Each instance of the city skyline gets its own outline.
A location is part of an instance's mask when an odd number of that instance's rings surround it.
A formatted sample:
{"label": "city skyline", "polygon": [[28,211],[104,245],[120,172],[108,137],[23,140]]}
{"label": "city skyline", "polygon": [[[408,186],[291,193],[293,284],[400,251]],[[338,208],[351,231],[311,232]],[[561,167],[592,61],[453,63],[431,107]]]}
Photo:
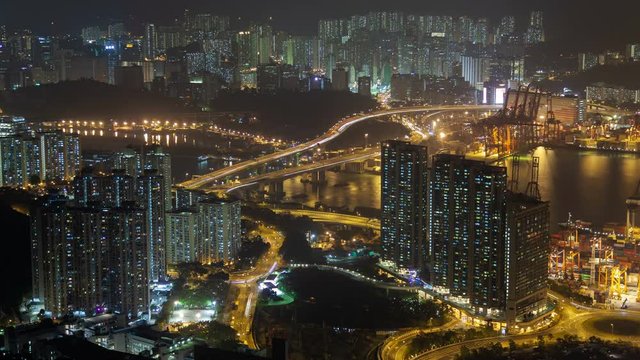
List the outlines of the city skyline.
{"label": "city skyline", "polygon": [[[560,3],[549,0],[523,4],[502,0],[483,2],[460,0],[444,2],[419,2],[412,0],[401,0],[391,5],[384,1],[354,1],[346,3],[329,2],[308,12],[310,5],[300,1],[282,0],[266,3],[262,1],[247,0],[238,2],[224,1],[215,5],[203,0],[174,3],[167,1],[156,7],[150,7],[145,3],[137,1],[123,1],[87,7],[84,1],[76,6],[69,4],[59,7],[47,2],[36,5],[46,10],[34,14],[31,10],[33,6],[9,1],[0,6],[0,24],[8,24],[17,30],[32,22],[35,30],[46,34],[57,28],[54,33],[76,33],[80,28],[99,23],[106,26],[110,21],[145,22],[168,24],[181,16],[186,7],[196,12],[206,12],[214,14],[231,16],[235,21],[240,17],[239,27],[245,27],[250,22],[273,22],[278,29],[303,34],[314,34],[318,20],[336,18],[376,11],[402,11],[406,13],[460,16],[486,17],[495,22],[505,15],[515,15],[520,22],[526,22],[529,12],[541,9],[548,14],[549,41],[558,41],[566,48],[602,48],[613,41],[617,47],[640,36],[640,31],[632,25],[632,14],[640,9],[640,5],[622,0],[607,2],[569,0]],[[135,31],[143,31],[137,25]],[[253,8],[256,12],[246,12]],[[610,21],[615,18],[614,25]]]}
{"label": "city skyline", "polygon": [[0,356],[18,360],[81,359],[182,359],[305,360],[310,358],[380,360],[510,360],[596,358],[640,358],[640,31],[635,20],[640,4],[627,1],[399,0],[304,1],[300,0],[73,1],[60,2],[0,2],[0,222],[5,242],[0,255]]}

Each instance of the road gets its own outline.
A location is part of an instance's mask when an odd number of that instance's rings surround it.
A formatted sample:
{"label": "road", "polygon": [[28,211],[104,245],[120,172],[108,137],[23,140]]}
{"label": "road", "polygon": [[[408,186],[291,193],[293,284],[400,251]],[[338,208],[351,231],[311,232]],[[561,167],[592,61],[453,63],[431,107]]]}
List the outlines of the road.
{"label": "road", "polygon": [[398,333],[391,336],[387,339],[381,347],[378,356],[379,359],[385,359],[402,360],[406,358],[406,354],[407,346],[413,338],[422,333],[427,333],[431,332],[444,331],[454,328],[460,325],[460,322],[456,319],[455,319],[441,326],[421,329],[414,329]]}
{"label": "road", "polygon": [[[615,335],[594,329],[590,322],[597,319],[618,318],[633,318],[637,320],[640,316],[640,312],[624,310],[604,310],[581,307],[571,303],[557,294],[551,294],[552,297],[559,299],[558,311],[560,315],[560,320],[555,326],[539,331],[522,335],[511,335],[471,340],[446,346],[419,354],[411,359],[426,359],[430,360],[453,359],[459,354],[463,346],[470,349],[489,346],[499,341],[506,348],[511,339],[518,344],[535,342],[540,335],[546,336],[550,334],[555,338],[562,337],[566,335],[575,335],[583,339],[587,339],[594,335],[606,340],[621,340],[630,342],[636,345],[640,345],[640,337]],[[386,360],[395,360],[406,359],[407,348],[413,338],[420,333],[417,329],[399,335],[397,339],[388,340],[381,346],[379,359]]]}
{"label": "road", "polygon": [[301,174],[313,171],[317,171],[334,167],[346,163],[365,160],[379,156],[380,152],[378,148],[368,148],[354,153],[325,159],[311,163],[298,166],[293,168],[289,168],[276,171],[251,177],[234,182],[211,187],[206,190],[209,192],[217,192],[222,191],[228,193],[245,187],[254,185],[272,180],[281,180]]}
{"label": "road", "polygon": [[269,250],[260,258],[256,262],[255,266],[249,271],[240,273],[230,274],[230,280],[231,286],[227,300],[227,304],[222,315],[223,322],[226,322],[237,331],[239,340],[247,345],[252,349],[257,349],[252,330],[253,320],[258,299],[258,286],[257,281],[268,274],[283,263],[279,254],[279,250],[284,240],[282,233],[265,226],[260,226],[256,233],[262,236],[264,240],[270,244]]}
{"label": "road", "polygon": [[502,106],[490,105],[451,105],[447,106],[429,106],[400,108],[376,111],[368,114],[357,115],[347,118],[341,120],[320,136],[314,139],[289,148],[229,166],[178,184],[179,187],[193,190],[202,188],[214,182],[234,175],[244,170],[304,151],[308,150],[331,141],[340,135],[350,127],[360,122],[384,116],[402,114],[437,111],[471,111],[476,110],[485,111],[498,110]]}
{"label": "road", "polygon": [[344,214],[329,212],[309,210],[299,209],[271,209],[277,213],[287,213],[296,216],[306,216],[317,222],[337,224],[366,228],[380,231],[380,220],[375,218],[370,218],[353,215]]}

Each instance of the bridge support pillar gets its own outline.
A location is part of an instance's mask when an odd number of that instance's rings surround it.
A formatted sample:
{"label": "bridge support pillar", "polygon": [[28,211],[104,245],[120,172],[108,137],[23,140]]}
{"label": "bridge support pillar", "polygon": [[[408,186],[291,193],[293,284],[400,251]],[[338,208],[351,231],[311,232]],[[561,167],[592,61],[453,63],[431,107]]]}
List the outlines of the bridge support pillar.
{"label": "bridge support pillar", "polygon": [[323,170],[318,170],[320,171],[313,172],[312,175],[312,182],[315,184],[322,184],[326,182],[326,172]]}
{"label": "bridge support pillar", "polygon": [[274,201],[278,201],[284,197],[285,193],[284,194],[283,182],[281,181],[274,181],[269,183],[268,188],[269,186],[268,192],[269,198]]}

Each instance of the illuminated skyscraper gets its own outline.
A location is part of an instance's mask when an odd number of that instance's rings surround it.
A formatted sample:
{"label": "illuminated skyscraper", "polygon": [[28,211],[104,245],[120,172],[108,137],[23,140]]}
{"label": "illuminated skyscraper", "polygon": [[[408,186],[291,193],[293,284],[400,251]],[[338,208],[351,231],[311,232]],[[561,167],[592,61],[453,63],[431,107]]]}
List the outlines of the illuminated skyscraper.
{"label": "illuminated skyscraper", "polygon": [[75,277],[71,275],[74,271],[73,264],[73,239],[67,221],[67,198],[59,196],[52,195],[35,203],[30,211],[31,227],[32,292],[34,297],[43,301],[46,308],[56,314],[66,312],[74,302],[71,295]]}
{"label": "illuminated skyscraper", "polygon": [[143,54],[144,58],[148,60],[152,60],[156,57],[157,53],[157,47],[158,39],[157,34],[156,27],[153,23],[145,24],[145,31],[143,41]]}
{"label": "illuminated skyscraper", "polygon": [[142,170],[142,160],[140,155],[135,150],[131,149],[126,149],[121,151],[120,151],[113,154],[111,160],[111,169],[117,169],[124,170],[125,174],[137,178],[141,174]]}
{"label": "illuminated skyscraper", "polygon": [[198,248],[202,250],[199,260],[204,263],[208,263],[220,261],[229,262],[234,261],[238,253],[241,243],[241,203],[238,199],[229,201],[220,199],[209,198],[201,200],[197,205],[198,219]]}
{"label": "illuminated skyscraper", "polygon": [[172,265],[181,263],[194,262],[199,260],[200,250],[198,247],[198,219],[196,211],[191,209],[185,209],[183,210],[175,210],[166,214],[167,264]]}
{"label": "illuminated skyscraper", "polygon": [[145,210],[139,207],[135,203],[127,202],[120,207],[111,209],[106,214],[108,230],[110,241],[110,252],[112,257],[117,262],[109,267],[112,272],[112,276],[110,288],[110,302],[115,310],[125,314],[130,314],[134,316],[139,316],[144,312],[149,313],[150,309],[149,283],[152,279],[150,275],[153,268],[149,261],[149,242],[147,238],[148,234],[145,228]]}
{"label": "illuminated skyscraper", "polygon": [[42,172],[41,179],[45,181],[55,181],[70,180],[78,174],[80,170],[81,160],[80,143],[78,135],[64,133],[60,131],[51,131],[37,134],[40,140],[41,158],[41,166]]}
{"label": "illuminated skyscraper", "polygon": [[506,319],[509,327],[519,322],[528,321],[547,310],[547,289],[550,229],[549,224],[550,220],[549,204],[521,194],[509,194],[507,203],[505,241],[504,245],[506,264],[505,289],[506,295]]}
{"label": "illuminated skyscraper", "polygon": [[10,136],[8,137],[0,137],[0,186],[20,186],[24,184],[25,180],[25,175],[23,171],[22,165],[24,161],[22,145],[22,138],[19,136]]}
{"label": "illuminated skyscraper", "polygon": [[506,168],[488,165],[481,161],[466,160],[463,156],[440,154],[434,157],[430,178],[429,213],[429,238],[431,283],[437,291],[448,296],[449,300],[468,306],[474,313],[504,322],[508,326],[531,319],[546,310],[546,287],[549,234],[549,204],[520,194],[511,194],[506,189]]}
{"label": "illuminated skyscraper", "polygon": [[427,172],[428,160],[426,147],[411,144],[407,142],[391,140],[382,143],[382,164],[381,177],[382,209],[381,227],[382,259],[394,262],[399,267],[417,270],[421,270],[425,264],[427,252]]}
{"label": "illuminated skyscraper", "polygon": [[545,37],[543,21],[543,13],[540,11],[533,11],[530,15],[530,20],[529,25],[527,29],[526,36],[526,40],[527,44],[534,44],[546,41],[545,40]]}
{"label": "illuminated skyscraper", "polygon": [[503,232],[505,224],[504,212],[507,176],[505,168],[490,166],[480,161],[466,160],[463,156],[440,154],[434,156],[430,180],[429,215],[429,243],[431,262],[431,282],[438,290],[448,294],[455,301],[470,305],[483,314],[505,308],[504,281],[504,263]]}
{"label": "illuminated skyscraper", "polygon": [[515,17],[511,16],[506,16],[501,19],[499,24],[496,28],[495,37],[495,43],[498,44],[508,43],[515,32],[515,27],[516,23],[515,21]]}
{"label": "illuminated skyscraper", "polygon": [[36,133],[34,138],[25,131],[24,118],[1,117],[0,122],[0,186],[22,186],[30,184],[37,184],[41,181],[58,182],[71,180],[79,171],[81,158],[80,153],[80,146],[78,136],[57,131],[53,132]]}
{"label": "illuminated skyscraper", "polygon": [[165,199],[164,178],[155,170],[145,170],[143,174],[138,177],[137,182],[137,204],[145,210],[145,231],[147,235],[149,267],[149,276],[151,281],[165,280],[166,276],[166,253],[165,230]]}
{"label": "illuminated skyscraper", "polygon": [[158,174],[163,177],[164,189],[165,210],[168,211],[172,209],[172,195],[171,191],[173,183],[172,180],[172,176],[171,155],[160,146],[156,145],[145,148],[144,157],[144,169],[149,170],[157,170]]}

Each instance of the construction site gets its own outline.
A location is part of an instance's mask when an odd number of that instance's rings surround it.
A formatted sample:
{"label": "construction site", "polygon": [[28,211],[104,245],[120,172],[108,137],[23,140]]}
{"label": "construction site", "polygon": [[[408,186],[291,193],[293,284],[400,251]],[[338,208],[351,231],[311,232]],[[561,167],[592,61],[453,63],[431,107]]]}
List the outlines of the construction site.
{"label": "construction site", "polygon": [[634,193],[626,201],[626,224],[608,224],[599,229],[594,229],[590,223],[572,219],[570,214],[568,221],[562,225],[563,229],[552,237],[549,264],[549,273],[550,279],[568,286],[575,293],[592,298],[595,304],[607,308],[631,308],[640,309],[640,294],[638,290],[638,284],[640,268],[640,252],[637,245],[640,240],[640,181]]}

